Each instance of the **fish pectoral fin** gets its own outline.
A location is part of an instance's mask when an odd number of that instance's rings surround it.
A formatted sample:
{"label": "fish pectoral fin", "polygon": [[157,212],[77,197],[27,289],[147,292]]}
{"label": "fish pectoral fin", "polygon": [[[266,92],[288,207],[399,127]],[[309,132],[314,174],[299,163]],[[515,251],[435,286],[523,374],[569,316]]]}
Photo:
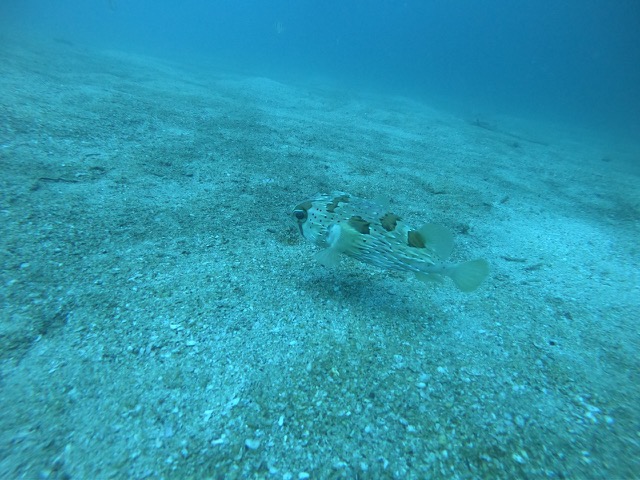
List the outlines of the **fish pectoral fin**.
{"label": "fish pectoral fin", "polygon": [[357,240],[360,235],[357,231],[348,225],[340,223],[332,225],[329,229],[327,236],[327,241],[329,247],[315,254],[316,260],[323,265],[328,267],[337,265],[340,261],[340,254],[344,253],[348,255],[356,248]]}
{"label": "fish pectoral fin", "polygon": [[332,247],[321,250],[313,255],[317,262],[326,267],[334,267],[340,263],[340,251]]}
{"label": "fish pectoral fin", "polygon": [[488,275],[489,271],[489,264],[483,259],[478,259],[459,264],[448,271],[447,275],[451,277],[457,287],[464,292],[470,292],[476,289]]}
{"label": "fish pectoral fin", "polygon": [[414,272],[417,279],[425,283],[437,283],[441,284],[444,283],[444,278],[442,275],[434,273]]}
{"label": "fish pectoral fin", "polygon": [[447,259],[450,255],[453,249],[453,235],[448,229],[442,226],[434,224],[426,224],[418,230],[419,236],[423,239],[425,246],[431,248],[441,260]]}

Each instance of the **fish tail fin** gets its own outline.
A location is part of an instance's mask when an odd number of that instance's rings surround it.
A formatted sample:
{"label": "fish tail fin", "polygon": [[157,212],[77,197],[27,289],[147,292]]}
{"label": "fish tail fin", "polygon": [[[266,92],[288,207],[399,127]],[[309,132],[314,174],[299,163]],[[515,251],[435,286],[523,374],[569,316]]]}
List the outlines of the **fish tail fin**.
{"label": "fish tail fin", "polygon": [[459,289],[464,292],[470,292],[476,289],[488,275],[489,271],[489,264],[483,259],[477,259],[459,264],[447,272],[447,274],[454,282]]}

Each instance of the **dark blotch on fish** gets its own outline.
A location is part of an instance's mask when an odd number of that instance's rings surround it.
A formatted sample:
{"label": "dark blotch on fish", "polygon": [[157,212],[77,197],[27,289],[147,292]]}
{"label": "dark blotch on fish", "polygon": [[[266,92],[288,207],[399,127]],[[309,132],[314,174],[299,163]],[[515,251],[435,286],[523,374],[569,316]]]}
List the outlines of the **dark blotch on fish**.
{"label": "dark blotch on fish", "polygon": [[401,220],[401,217],[389,212],[384,214],[380,219],[381,224],[384,229],[389,232],[393,231],[397,227],[397,222]]}
{"label": "dark blotch on fish", "polygon": [[365,234],[370,234],[370,223],[365,220],[359,216],[352,216],[348,221],[348,225],[355,229],[358,233]]}
{"label": "dark blotch on fish", "polygon": [[349,196],[343,195],[331,199],[333,200],[328,204],[327,205],[327,212],[331,213],[335,213],[336,208],[338,207],[340,203],[347,203],[349,200]]}
{"label": "dark blotch on fish", "polygon": [[410,247],[419,248],[425,248],[425,244],[424,240],[418,231],[414,230],[412,230],[408,232],[408,239],[407,243]]}

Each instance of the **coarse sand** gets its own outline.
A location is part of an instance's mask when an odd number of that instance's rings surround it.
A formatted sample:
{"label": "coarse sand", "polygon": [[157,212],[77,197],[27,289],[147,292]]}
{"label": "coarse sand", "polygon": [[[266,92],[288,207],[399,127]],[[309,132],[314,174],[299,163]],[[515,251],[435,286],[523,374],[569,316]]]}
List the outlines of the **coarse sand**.
{"label": "coarse sand", "polygon": [[[116,52],[94,51],[63,43],[0,42],[0,453],[0,478],[132,478],[377,478],[637,478],[640,467],[640,146],[601,140],[596,134],[509,119],[446,112],[409,99],[315,85],[307,86],[183,65]],[[314,263],[315,247],[300,238],[290,209],[316,193],[336,190],[367,198],[385,198],[410,224],[439,223],[455,232],[455,260],[485,257],[491,264],[490,278],[473,294],[459,293],[451,282],[430,287],[405,274],[384,271],[347,259],[331,270]]]}

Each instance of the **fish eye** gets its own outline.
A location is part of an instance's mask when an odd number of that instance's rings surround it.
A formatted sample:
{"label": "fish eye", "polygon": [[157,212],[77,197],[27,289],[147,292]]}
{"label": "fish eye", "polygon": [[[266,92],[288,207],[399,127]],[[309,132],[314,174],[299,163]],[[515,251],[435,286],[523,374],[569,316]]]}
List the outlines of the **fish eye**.
{"label": "fish eye", "polygon": [[306,210],[302,209],[297,209],[293,211],[294,215],[298,221],[303,221],[307,218],[307,214]]}

